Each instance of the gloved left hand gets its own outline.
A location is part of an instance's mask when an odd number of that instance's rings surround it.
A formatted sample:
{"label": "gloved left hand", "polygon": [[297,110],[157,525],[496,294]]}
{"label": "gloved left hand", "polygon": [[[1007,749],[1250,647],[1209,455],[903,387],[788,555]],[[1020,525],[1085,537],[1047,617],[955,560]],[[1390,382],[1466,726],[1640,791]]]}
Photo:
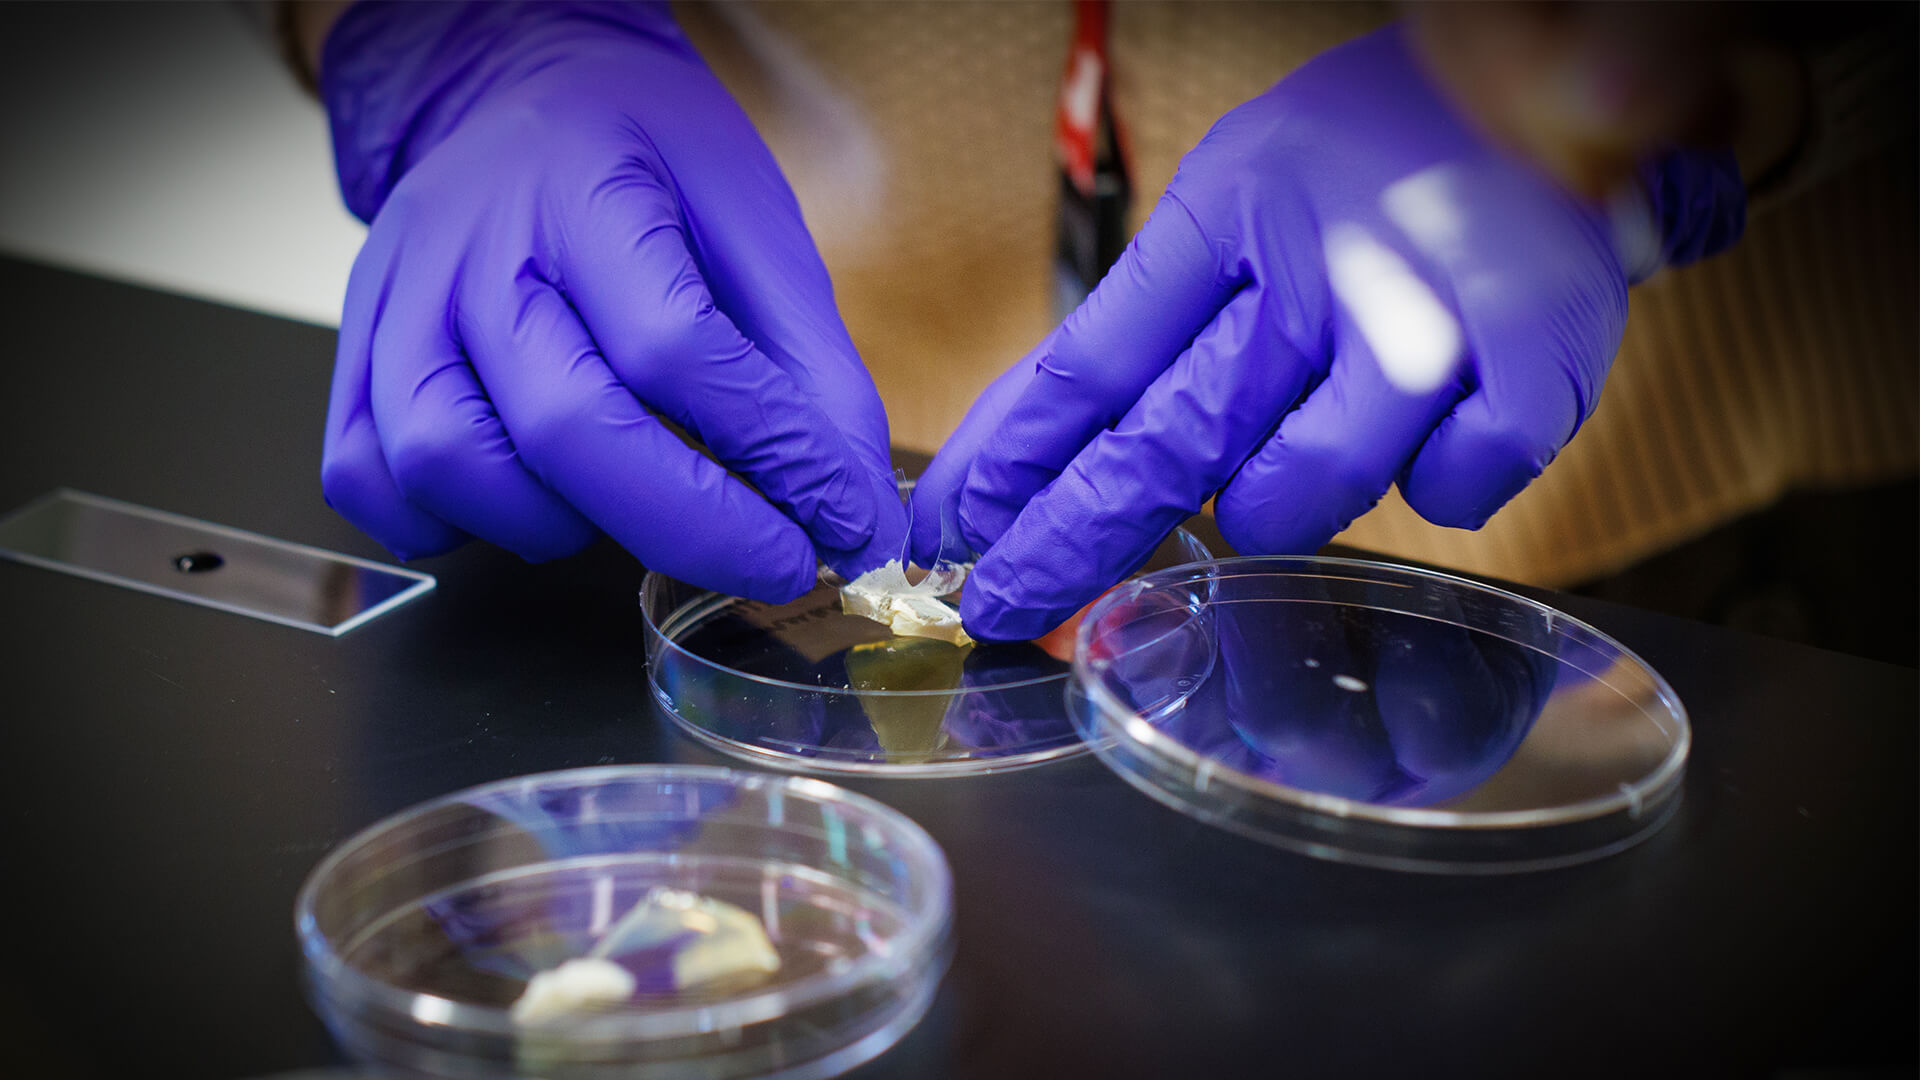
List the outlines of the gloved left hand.
{"label": "gloved left hand", "polygon": [[[850,577],[901,553],[907,524],[891,472],[884,409],[837,314],[828,277],[773,156],[661,4],[511,3],[368,3],[349,8],[327,38],[320,75],[348,207],[372,225],[348,287],[323,459],[324,494],[336,509],[403,558],[438,553],[476,535],[536,561],[572,553],[604,531],[655,569],[709,588],[779,603],[813,587],[819,557]],[[665,420],[696,437],[719,463],[686,446]]]}
{"label": "gloved left hand", "polygon": [[921,562],[941,547],[943,529],[983,554],[969,579],[961,615],[977,638],[1035,638],[1137,567],[1161,538],[1215,494],[1221,533],[1244,553],[1310,553],[1370,507],[1396,482],[1413,508],[1435,523],[1476,528],[1543,469],[1593,408],[1624,329],[1627,286],[1664,263],[1680,264],[1731,244],[1744,220],[1744,195],[1730,155],[1674,152],[1646,164],[1643,197],[1614,209],[1581,202],[1487,144],[1434,90],[1394,26],[1323,54],[1261,96],[1227,114],[1186,158],[1153,215],[1100,285],[1067,321],[988,389],[915,487],[912,544]]}

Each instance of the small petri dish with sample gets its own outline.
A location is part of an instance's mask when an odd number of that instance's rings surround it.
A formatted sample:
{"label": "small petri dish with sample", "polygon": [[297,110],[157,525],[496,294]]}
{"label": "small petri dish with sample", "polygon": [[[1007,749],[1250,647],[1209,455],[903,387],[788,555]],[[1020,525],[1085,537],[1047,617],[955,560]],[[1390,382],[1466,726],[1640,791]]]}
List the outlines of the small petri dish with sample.
{"label": "small petri dish with sample", "polygon": [[1255,557],[1210,561],[1141,576],[1109,592],[1086,613],[1078,628],[1070,709],[1079,732],[1108,767],[1155,799],[1215,826],[1314,857],[1392,869],[1454,873],[1491,873],[1547,869],[1621,852],[1659,830],[1677,808],[1690,745],[1687,713],[1669,683],[1631,650],[1582,621],[1514,593],[1446,574],[1365,560],[1300,557]]}
{"label": "small petri dish with sample", "polygon": [[[642,587],[650,686],[656,705],[677,727],[714,749],[756,765],[819,773],[903,776],[956,776],[1023,768],[1072,757],[1086,751],[1065,708],[1073,645],[1070,626],[1033,642],[988,642],[903,634],[843,596],[838,579],[826,574],[818,587],[791,603],[774,605],[705,590],[656,572],[648,575]],[[1144,571],[1212,558],[1203,544],[1184,530],[1177,530],[1156,548]],[[957,591],[926,599],[956,607],[963,585]]]}
{"label": "small petri dish with sample", "polygon": [[428,1077],[709,1078],[834,1076],[883,1052],[921,1019],[952,957],[951,874],[941,850],[919,826],[881,803],[819,781],[707,767],[613,766],[528,776],[464,790],[402,812],[346,840],[312,872],[297,897],[296,918],[310,998],[344,1051],[363,1063]]}

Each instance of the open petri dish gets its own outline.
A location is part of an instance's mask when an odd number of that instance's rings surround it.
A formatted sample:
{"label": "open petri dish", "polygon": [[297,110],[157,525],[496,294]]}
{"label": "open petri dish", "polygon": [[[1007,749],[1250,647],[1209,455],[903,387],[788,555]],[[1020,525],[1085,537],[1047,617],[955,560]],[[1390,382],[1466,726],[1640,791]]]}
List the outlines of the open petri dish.
{"label": "open petri dish", "polygon": [[1620,643],[1577,619],[1518,595],[1441,573],[1366,561],[1329,558],[1259,557],[1219,560],[1146,575],[1114,589],[1093,606],[1079,626],[1070,710],[1081,734],[1105,763],[1134,786],[1184,813],[1237,833],[1320,858],[1401,870],[1488,873],[1542,869],[1582,862],[1622,850],[1657,830],[1676,808],[1691,738],[1685,710],[1666,680]]}
{"label": "open petri dish", "polygon": [[[359,833],[329,855],[303,884],[295,909],[310,997],[343,1049],[362,1062],[434,1077],[654,1078],[836,1075],[884,1051],[920,1020],[951,956],[951,881],[944,855],[921,827],[884,805],[820,781],[706,767],[616,766],[535,775],[469,789],[412,808]],[[594,954],[625,971],[626,992],[561,1014],[535,1017],[522,1010],[535,976]],[[678,898],[681,921],[646,942],[633,939],[634,914],[660,897]],[[746,934],[773,953],[747,965],[726,962]],[[706,916],[726,912],[743,933]],[[606,948],[625,932],[625,950]]]}
{"label": "open petri dish", "polygon": [[[933,639],[898,637],[882,623],[842,612],[838,589],[824,583],[791,604],[770,605],[703,589],[651,572],[642,587],[650,685],[657,705],[678,727],[715,749],[758,765],[824,773],[917,776],[967,775],[1032,766],[1085,752],[1064,704],[1071,668],[1072,635],[1061,631],[1035,642],[954,644]],[[1204,544],[1182,529],[1161,543],[1144,567],[1148,571],[1211,558]]]}

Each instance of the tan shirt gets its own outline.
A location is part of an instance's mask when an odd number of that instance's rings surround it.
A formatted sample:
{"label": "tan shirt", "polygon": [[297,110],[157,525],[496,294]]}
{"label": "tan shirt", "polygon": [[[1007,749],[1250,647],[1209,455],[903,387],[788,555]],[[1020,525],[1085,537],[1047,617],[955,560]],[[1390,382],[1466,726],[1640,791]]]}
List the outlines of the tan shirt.
{"label": "tan shirt", "polygon": [[[1823,182],[1754,222],[1736,251],[1693,268],[1668,273],[1633,291],[1627,335],[1594,416],[1540,479],[1477,533],[1424,523],[1393,494],[1339,538],[1355,546],[1530,583],[1563,586],[1620,568],[1801,486],[1867,483],[1913,473],[1920,455],[1920,339],[1916,339],[1915,166],[1911,142]],[[1051,146],[1055,94],[1066,56],[1072,9],[1062,3],[780,3],[677,8],[690,34],[751,115],[789,175],[834,281],[842,314],[886,402],[896,444],[931,453],[949,435],[982,388],[1051,330],[1053,228],[1057,185]],[[1392,12],[1370,4],[1139,3],[1116,4],[1111,22],[1115,96],[1136,187],[1136,228],[1171,177],[1178,161],[1221,113],[1259,93],[1317,52],[1382,24]]]}

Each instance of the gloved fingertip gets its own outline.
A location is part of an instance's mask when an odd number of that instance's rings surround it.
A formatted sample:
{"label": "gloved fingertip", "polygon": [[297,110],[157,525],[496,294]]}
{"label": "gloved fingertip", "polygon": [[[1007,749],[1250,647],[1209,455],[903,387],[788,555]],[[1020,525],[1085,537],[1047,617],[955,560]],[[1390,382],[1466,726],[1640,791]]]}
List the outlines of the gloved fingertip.
{"label": "gloved fingertip", "polygon": [[375,540],[398,560],[404,562],[448,553],[466,542],[469,535],[407,502],[382,465],[375,468],[366,458],[342,456],[322,462],[322,498],[331,509]]}
{"label": "gloved fingertip", "polygon": [[963,626],[971,636],[983,641],[1000,642],[1024,642],[1039,639],[1063,623],[1073,613],[1034,609],[991,608],[970,618],[963,613]]}
{"label": "gloved fingertip", "polygon": [[[744,548],[716,545],[703,551],[677,551],[675,541],[661,539],[662,546],[678,555],[692,555],[689,561],[656,555],[657,562],[648,559],[644,549],[629,548],[650,568],[679,579],[721,593],[775,605],[793,602],[818,584],[818,561],[814,549],[800,529],[783,521],[766,531],[760,541]],[[742,528],[750,527],[747,522],[740,522]]]}
{"label": "gloved fingertip", "polygon": [[785,584],[779,591],[769,594],[768,601],[775,604],[787,604],[798,600],[812,590],[818,582],[817,572],[807,574],[803,579],[795,579]]}
{"label": "gloved fingertip", "polygon": [[384,542],[381,543],[398,562],[407,563],[448,553],[461,545],[465,538],[461,537],[446,543],[408,541]]}
{"label": "gloved fingertip", "polygon": [[984,641],[1029,641],[1042,636],[1065,620],[1073,611],[1059,612],[1026,606],[1017,591],[1000,587],[991,564],[982,562],[987,571],[984,581],[978,567],[969,577],[960,605],[963,626],[971,636]]}
{"label": "gloved fingertip", "polygon": [[1432,462],[1417,459],[1399,486],[1407,505],[1431,524],[1473,531],[1484,527],[1494,515],[1537,478],[1543,467],[1529,459],[1504,463],[1470,459],[1466,461],[1438,460]]}
{"label": "gloved fingertip", "polygon": [[400,562],[410,562],[449,553],[464,544],[469,537],[453,529],[432,521],[423,527],[407,528],[403,530],[382,530],[388,534],[384,536],[368,531]]}
{"label": "gloved fingertip", "polygon": [[1461,517],[1453,527],[1471,531],[1481,530],[1489,523],[1493,515],[1510,500],[1506,498],[1500,498],[1486,505],[1476,508]]}
{"label": "gloved fingertip", "polygon": [[734,584],[728,591],[748,599],[776,605],[791,603],[808,593],[818,582],[817,565],[808,557],[803,570],[800,566],[783,567],[776,571],[770,567]]}

